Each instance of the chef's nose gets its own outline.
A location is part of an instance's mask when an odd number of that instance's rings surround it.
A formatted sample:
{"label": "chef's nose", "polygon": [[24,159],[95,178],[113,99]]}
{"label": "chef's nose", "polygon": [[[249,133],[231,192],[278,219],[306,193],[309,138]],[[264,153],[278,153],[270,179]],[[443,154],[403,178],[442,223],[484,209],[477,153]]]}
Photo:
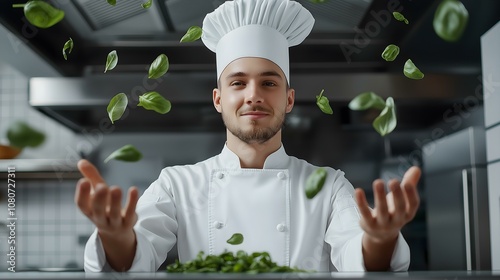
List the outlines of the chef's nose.
{"label": "chef's nose", "polygon": [[254,82],[250,82],[247,86],[245,95],[246,103],[249,104],[258,103],[262,103],[263,101],[263,94],[262,90],[258,85],[258,84]]}

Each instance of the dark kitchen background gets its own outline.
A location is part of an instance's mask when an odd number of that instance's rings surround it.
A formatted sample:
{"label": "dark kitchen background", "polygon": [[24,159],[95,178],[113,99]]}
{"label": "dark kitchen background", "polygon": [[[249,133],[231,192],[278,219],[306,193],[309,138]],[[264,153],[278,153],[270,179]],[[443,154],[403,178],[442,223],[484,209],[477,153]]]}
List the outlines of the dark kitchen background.
{"label": "dark kitchen background", "polygon": [[[302,45],[291,48],[291,86],[296,89],[296,106],[287,118],[283,139],[287,153],[314,163],[343,170],[354,186],[364,188],[370,195],[371,183],[376,178],[399,178],[408,167],[416,163],[424,168],[424,175],[419,187],[422,200],[417,217],[402,230],[412,250],[411,270],[476,269],[500,269],[500,205],[499,148],[494,145],[500,138],[499,92],[500,2],[493,0],[461,0],[469,12],[469,23],[461,39],[456,43],[445,42],[434,33],[432,23],[434,12],[441,1],[417,0],[328,0],[320,4],[298,0],[317,18],[314,30]],[[9,124],[17,120],[24,120],[47,135],[47,139],[41,148],[24,150],[16,159],[0,160],[0,174],[4,176],[8,165],[16,165],[17,184],[18,246],[18,270],[82,269],[84,245],[93,228],[73,203],[74,188],[79,175],[75,165],[79,158],[88,158],[98,165],[108,182],[126,188],[134,184],[144,191],[165,166],[194,163],[219,153],[224,144],[225,130],[219,115],[211,105],[211,90],[215,85],[215,57],[200,41],[182,44],[178,42],[189,26],[202,24],[203,16],[223,2],[215,0],[155,0],[151,9],[143,10],[138,0],[118,1],[116,8],[98,0],[46,1],[66,12],[66,19],[49,29],[32,27],[25,19],[21,9],[13,9],[11,4],[20,2],[0,0],[0,144],[6,141],[5,133]],[[384,98],[393,97],[396,103],[398,123],[396,130],[383,138],[370,125],[378,111],[353,112],[346,106],[357,94],[372,90]],[[172,102],[172,111],[163,116],[131,105],[126,116],[111,126],[107,118],[106,107],[111,97],[120,92],[135,96],[147,90],[156,90]],[[145,157],[139,163],[103,162],[109,153],[126,144],[134,144]],[[148,80],[146,75],[149,65],[161,52],[169,56],[170,70],[162,79]],[[410,80],[402,75],[402,66],[408,57],[426,74],[423,80]],[[316,107],[315,98],[323,88],[335,114],[326,116]],[[385,62],[380,56],[387,44],[397,44],[402,50],[395,62]],[[0,232],[0,269],[6,269],[8,232],[4,228]],[[106,56],[112,50],[117,50],[119,61],[115,69],[103,75]],[[62,46],[70,36],[76,45],[66,61],[61,54]],[[7,220],[6,191],[0,197],[0,224]],[[402,12],[410,21],[408,25],[391,18],[393,9]],[[461,231],[450,239],[445,228]]]}

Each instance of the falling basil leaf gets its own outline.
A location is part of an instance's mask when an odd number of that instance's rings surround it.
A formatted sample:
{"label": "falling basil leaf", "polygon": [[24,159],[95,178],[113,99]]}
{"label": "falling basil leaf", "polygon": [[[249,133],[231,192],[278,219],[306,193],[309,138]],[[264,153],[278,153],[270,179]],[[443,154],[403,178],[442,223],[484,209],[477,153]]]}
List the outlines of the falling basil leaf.
{"label": "falling basil leaf", "polygon": [[45,140],[45,134],[33,128],[25,122],[21,121],[16,121],[9,126],[7,130],[7,138],[9,141],[10,145],[20,149],[27,147],[37,147],[41,145]]}
{"label": "falling basil leaf", "polygon": [[141,3],[142,8],[147,9],[151,7],[152,5],[153,0],[148,0],[148,1],[142,4]]}
{"label": "falling basil leaf", "polygon": [[162,76],[168,71],[169,65],[168,57],[164,54],[160,54],[151,64],[149,70],[149,74],[148,78],[152,79],[156,79]]}
{"label": "falling basil leaf", "polygon": [[324,91],[324,88],[317,97],[316,95],[316,103],[322,112],[328,114],[333,114],[333,111],[329,103],[329,101],[327,97],[322,95]]}
{"label": "falling basil leaf", "polygon": [[192,42],[197,40],[201,38],[202,34],[202,28],[198,26],[191,26],[187,31],[185,35],[181,38],[180,42],[182,43],[187,42]]}
{"label": "falling basil leaf", "polygon": [[403,21],[405,24],[409,24],[409,22],[401,13],[397,12],[393,12],[393,15],[395,19],[399,21]]}
{"label": "falling basil leaf", "polygon": [[67,54],[70,54],[73,48],[74,44],[72,38],[70,37],[71,38],[67,41],[65,43],[62,51],[64,59],[67,60]]}
{"label": "falling basil leaf", "polygon": [[411,60],[412,59],[408,59],[405,64],[403,72],[405,76],[411,79],[420,79],[424,78],[424,74],[417,68]]}
{"label": "falling basil leaf", "polygon": [[113,6],[117,5],[116,4],[116,0],[107,0],[107,3]]}
{"label": "falling basil leaf", "polygon": [[243,235],[239,233],[234,233],[227,241],[227,243],[234,245],[237,245],[243,243],[244,239]]}
{"label": "falling basil leaf", "polygon": [[372,125],[377,132],[382,136],[384,136],[392,132],[396,128],[397,122],[394,101],[392,97],[388,97],[386,101],[386,105],[378,117],[374,120]]}
{"label": "falling basil leaf", "polygon": [[108,156],[104,161],[106,164],[109,160],[113,159],[121,161],[131,162],[135,162],[140,160],[142,157],[142,155],[134,146],[130,145],[126,145],[121,148],[115,151]]}
{"label": "falling basil leaf", "polygon": [[433,22],[433,26],[434,30],[439,37],[446,41],[450,42],[454,42],[458,41],[461,37],[467,25],[469,16],[468,12],[464,5],[460,1],[456,0],[443,0],[439,5],[435,12]]}
{"label": "falling basil leaf", "polygon": [[389,61],[394,61],[398,55],[400,51],[400,48],[397,46],[393,44],[391,44],[387,46],[381,55],[384,60]]}
{"label": "falling basil leaf", "polygon": [[309,175],[306,181],[306,185],[305,192],[307,199],[311,199],[322,189],[326,179],[327,175],[327,173],[325,169],[320,167],[321,168],[316,169],[314,172]]}
{"label": "falling basil leaf", "polygon": [[33,25],[40,28],[48,28],[56,24],[62,20],[65,15],[64,11],[58,9],[52,6],[48,3],[43,1],[33,0],[28,2],[25,4],[17,4],[11,5],[15,8],[23,8],[24,14],[27,20]]}
{"label": "falling basil leaf", "polygon": [[128,104],[128,99],[125,93],[119,93],[113,97],[110,101],[107,107],[108,116],[114,125],[114,121],[119,120],[122,116]]}
{"label": "falling basil leaf", "polygon": [[378,109],[381,110],[385,107],[386,102],[379,96],[373,92],[364,92],[355,97],[353,100],[352,99],[348,105],[348,107],[352,110],[366,110],[372,108]]}
{"label": "falling basil leaf", "polygon": [[106,64],[104,72],[105,73],[109,70],[111,70],[115,68],[118,62],[118,56],[116,50],[112,50],[107,56]]}
{"label": "falling basil leaf", "polygon": [[138,106],[144,107],[145,109],[154,111],[161,114],[165,114],[169,112],[171,108],[171,102],[161,96],[158,92],[152,91],[153,92],[148,92],[140,96],[139,97],[139,102]]}

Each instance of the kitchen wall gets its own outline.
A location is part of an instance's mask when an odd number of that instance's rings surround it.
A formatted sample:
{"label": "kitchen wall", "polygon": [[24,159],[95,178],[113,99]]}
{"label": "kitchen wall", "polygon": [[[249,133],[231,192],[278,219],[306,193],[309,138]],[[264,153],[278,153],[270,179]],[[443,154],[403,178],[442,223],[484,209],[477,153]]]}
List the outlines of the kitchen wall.
{"label": "kitchen wall", "polygon": [[[18,217],[16,230],[17,250],[16,271],[42,267],[83,267],[83,243],[93,230],[92,226],[75,206],[73,200],[75,185],[75,180],[29,180],[17,179],[16,184],[16,211]],[[28,78],[8,64],[0,62],[0,143],[6,143],[6,129],[13,121],[22,120],[46,134],[46,142],[38,148],[27,148],[19,155],[18,159],[61,159],[65,161],[76,148],[78,136],[58,123],[40,113],[28,105]],[[7,222],[7,215],[6,188],[1,184],[0,205],[0,271],[7,271],[7,227],[3,224]],[[16,173],[24,170],[17,169]]]}

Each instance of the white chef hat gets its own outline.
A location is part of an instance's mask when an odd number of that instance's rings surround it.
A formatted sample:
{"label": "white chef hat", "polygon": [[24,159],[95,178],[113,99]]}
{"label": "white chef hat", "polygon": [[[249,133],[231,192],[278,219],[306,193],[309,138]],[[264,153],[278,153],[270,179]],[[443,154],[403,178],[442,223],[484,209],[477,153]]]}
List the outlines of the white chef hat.
{"label": "white chef hat", "polygon": [[311,31],[314,24],[314,19],[310,12],[297,2],[289,0],[236,0],[227,1],[205,17],[202,29],[202,40],[209,49],[216,53],[217,67],[217,78],[219,79],[221,74],[228,64],[239,58],[246,57],[256,57],[268,59],[278,65],[285,75],[288,82],[290,82],[289,71],[289,59],[288,48],[300,44]]}

